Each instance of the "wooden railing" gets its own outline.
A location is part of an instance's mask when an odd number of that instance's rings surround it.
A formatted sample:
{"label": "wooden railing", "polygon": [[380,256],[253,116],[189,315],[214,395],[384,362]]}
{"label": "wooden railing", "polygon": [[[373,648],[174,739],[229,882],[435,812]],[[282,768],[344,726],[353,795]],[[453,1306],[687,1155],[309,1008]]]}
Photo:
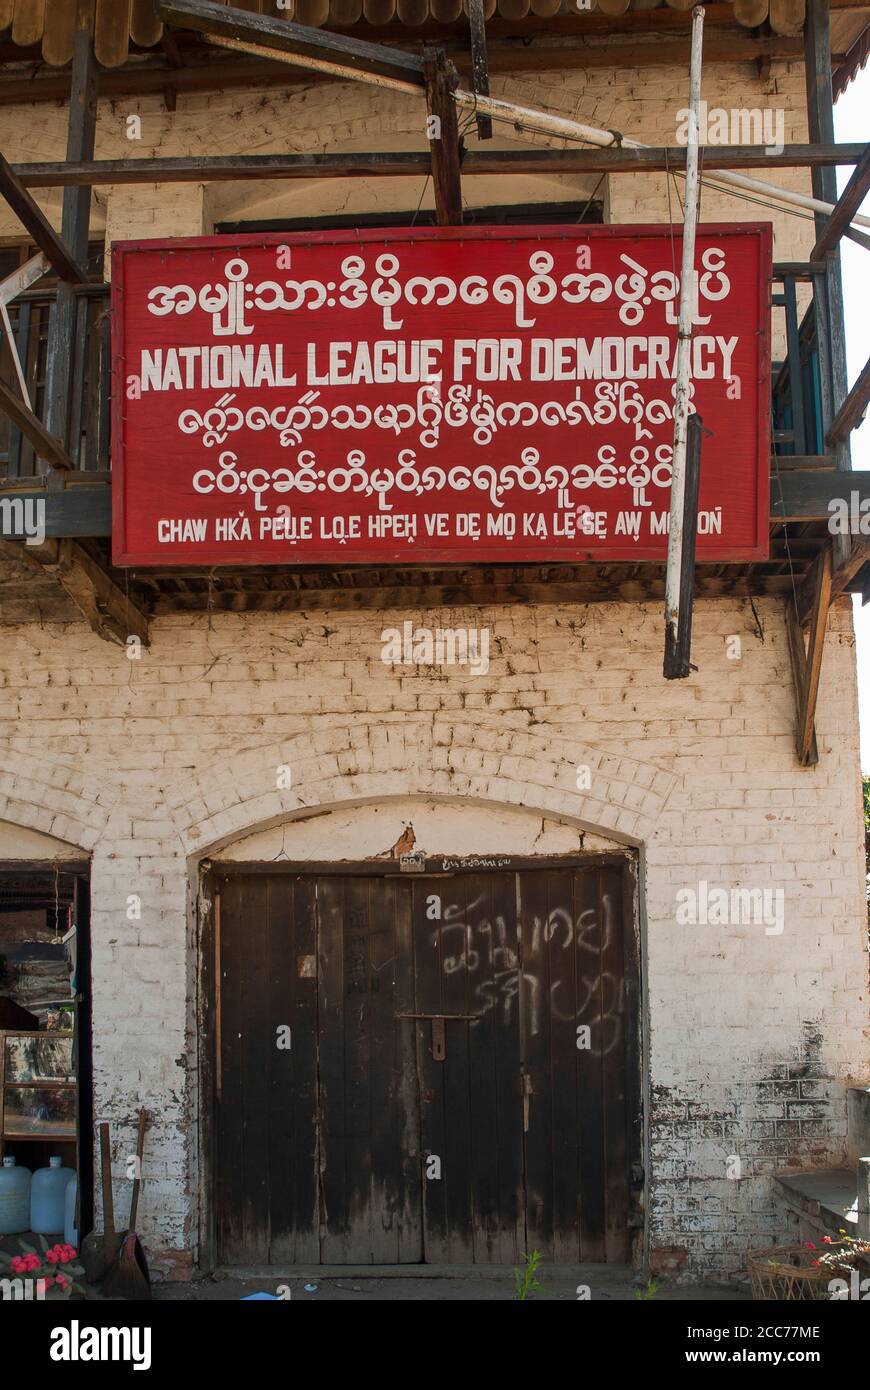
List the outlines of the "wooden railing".
{"label": "wooden railing", "polygon": [[[106,472],[110,467],[110,405],[111,359],[108,285],[97,283],[85,286],[76,298],[76,310],[79,321],[75,342],[67,449],[77,471]],[[33,409],[41,421],[46,421],[46,377],[54,291],[36,288],[21,295],[9,304],[8,310],[20,362]],[[36,455],[34,446],[4,414],[0,413],[0,479],[14,480],[41,477],[50,469]],[[0,378],[18,394],[18,386],[7,341],[0,336]]]}
{"label": "wooden railing", "polygon": [[[837,435],[835,406],[836,396],[832,374],[834,350],[826,301],[828,290],[827,266],[822,261],[778,265],[774,266],[772,302],[775,328],[784,329],[785,355],[772,363],[772,453],[782,468],[848,467],[847,435]],[[800,285],[806,285],[809,292],[800,293]],[[785,316],[777,322],[778,312]]]}

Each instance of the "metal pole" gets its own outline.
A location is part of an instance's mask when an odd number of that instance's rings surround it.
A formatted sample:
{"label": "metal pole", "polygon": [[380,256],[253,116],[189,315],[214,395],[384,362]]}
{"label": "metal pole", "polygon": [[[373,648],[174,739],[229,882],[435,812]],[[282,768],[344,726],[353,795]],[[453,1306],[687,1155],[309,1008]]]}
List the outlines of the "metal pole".
{"label": "metal pole", "polygon": [[665,602],[666,644],[676,646],[679,625],[683,538],[687,425],[689,410],[690,353],[694,307],[696,303],[695,250],[699,186],[698,143],[704,9],[698,5],[692,12],[688,141],[687,148],[679,316],[674,415],[674,434]]}
{"label": "metal pole", "polygon": [[663,672],[666,679],[682,679],[689,676],[694,668],[691,661],[691,642],[693,610],[695,563],[701,454],[702,420],[696,412],[688,416],[684,500],[682,523],[681,579],[679,597],[679,615],[676,633],[669,626],[666,631]]}

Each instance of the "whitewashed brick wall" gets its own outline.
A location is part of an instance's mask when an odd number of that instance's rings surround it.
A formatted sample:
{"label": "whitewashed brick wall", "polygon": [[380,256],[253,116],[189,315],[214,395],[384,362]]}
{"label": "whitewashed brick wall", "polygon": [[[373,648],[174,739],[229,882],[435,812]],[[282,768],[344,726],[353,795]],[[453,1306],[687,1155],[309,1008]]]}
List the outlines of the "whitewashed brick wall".
{"label": "whitewashed brick wall", "polygon": [[[854,656],[850,609],[840,604],[830,618],[817,722],[820,764],[800,770],[793,753],[794,704],[782,610],[774,599],[757,602],[761,636],[747,602],[718,600],[697,605],[694,656],[701,670],[686,682],[664,683],[660,605],[460,609],[410,615],[426,626],[490,626],[492,658],[489,674],[383,666],[379,634],[408,614],[340,613],[161,618],[154,622],[152,647],[135,663],[76,621],[13,622],[4,631],[0,688],[0,818],[78,843],[92,853],[96,1115],[114,1121],[117,1155],[127,1152],[140,1103],[156,1113],[142,1226],[155,1249],[190,1250],[196,1240],[195,1035],[186,1003],[195,980],[194,921],[187,873],[200,858],[309,807],[338,806],[338,817],[310,819],[227,852],[314,856],[385,852],[412,816],[409,798],[424,797],[414,824],[419,847],[430,852],[560,852],[578,847],[583,831],[642,846],[646,864],[645,950],[650,1023],[651,1247],[669,1267],[716,1274],[742,1267],[746,1248],[776,1235],[768,1174],[780,1167],[840,1160],[844,1151],[846,1082],[868,1078],[866,967]],[[704,878],[712,885],[783,888],[785,930],[677,926],[674,895]],[[589,793],[577,793],[573,771],[580,760],[593,767]],[[291,762],[294,788],[276,791],[275,766]],[[727,660],[725,636],[742,638],[742,661]],[[127,900],[133,892],[142,898],[141,920],[127,920]],[[741,1182],[724,1177],[730,1154],[742,1161]]]}

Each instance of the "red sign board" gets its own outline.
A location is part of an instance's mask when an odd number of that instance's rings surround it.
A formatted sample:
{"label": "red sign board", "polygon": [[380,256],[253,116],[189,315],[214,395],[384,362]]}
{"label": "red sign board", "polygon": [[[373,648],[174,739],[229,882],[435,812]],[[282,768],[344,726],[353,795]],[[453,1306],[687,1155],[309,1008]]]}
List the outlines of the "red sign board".
{"label": "red sign board", "polygon": [[[119,243],[113,249],[114,561],[122,565],[663,560],[667,547],[681,236],[678,228],[582,226],[344,232]],[[697,556],[704,561],[749,561],[766,555],[768,511],[770,227],[711,224],[699,231],[693,292],[693,405],[704,421]]]}

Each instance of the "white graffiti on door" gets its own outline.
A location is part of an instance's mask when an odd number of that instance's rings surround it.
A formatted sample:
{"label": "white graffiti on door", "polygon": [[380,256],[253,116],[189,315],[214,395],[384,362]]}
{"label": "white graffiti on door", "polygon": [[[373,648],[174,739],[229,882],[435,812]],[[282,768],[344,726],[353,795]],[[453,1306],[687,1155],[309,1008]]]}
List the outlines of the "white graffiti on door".
{"label": "white graffiti on door", "polygon": [[550,1019],[590,1028],[590,1044],[584,1050],[596,1056],[605,1056],[622,1041],[625,1000],[623,976],[602,968],[602,958],[615,939],[615,905],[610,894],[604,893],[599,908],[584,909],[575,917],[569,907],[555,907],[544,917],[533,915],[522,968],[516,931],[502,915],[488,916],[489,894],[482,894],[466,906],[452,902],[444,907],[442,923],[430,932],[430,944],[440,952],[442,974],[447,977],[463,972],[467,975],[469,1012],[477,1014],[471,1026],[495,1010],[498,1026],[512,1026],[517,1008],[522,1030],[528,1036],[537,1036]]}

